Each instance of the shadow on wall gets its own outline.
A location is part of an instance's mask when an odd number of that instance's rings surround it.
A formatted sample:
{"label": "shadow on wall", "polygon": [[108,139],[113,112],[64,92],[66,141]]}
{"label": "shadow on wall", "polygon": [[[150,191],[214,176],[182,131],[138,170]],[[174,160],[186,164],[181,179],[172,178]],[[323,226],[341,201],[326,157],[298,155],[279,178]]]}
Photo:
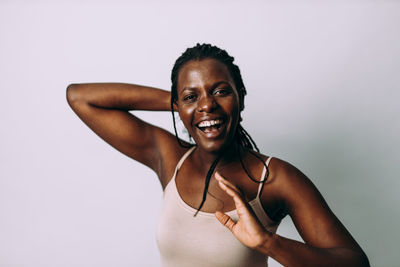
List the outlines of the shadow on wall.
{"label": "shadow on wall", "polygon": [[[308,135],[304,132],[298,135],[286,133],[271,135],[271,133],[258,129],[255,140],[264,140],[264,142],[258,142],[261,150],[267,154],[278,157],[293,164],[309,177],[322,194],[335,214],[342,222],[365,251],[370,258],[371,266],[391,266],[389,260],[387,264],[382,261],[382,257],[389,259],[395,252],[395,248],[392,244],[394,240],[400,240],[400,235],[396,227],[400,222],[400,214],[392,212],[399,209],[395,203],[400,203],[396,192],[400,186],[395,174],[399,172],[396,162],[400,157],[393,144],[396,144],[395,133],[398,129],[388,129],[394,125],[383,125],[374,127],[369,123],[352,122],[343,118],[342,122],[332,123],[328,125],[314,121],[318,127],[309,128]],[[282,235],[301,240],[290,219],[286,218],[277,232]],[[380,259],[379,264],[373,261],[378,258]],[[386,229],[382,233],[379,229]]]}

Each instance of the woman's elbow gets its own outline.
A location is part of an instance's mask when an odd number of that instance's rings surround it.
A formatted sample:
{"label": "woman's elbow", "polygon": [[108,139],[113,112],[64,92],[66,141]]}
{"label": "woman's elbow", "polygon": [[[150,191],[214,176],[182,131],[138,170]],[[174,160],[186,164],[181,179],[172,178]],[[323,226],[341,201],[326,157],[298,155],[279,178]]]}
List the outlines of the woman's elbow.
{"label": "woman's elbow", "polygon": [[364,252],[359,252],[361,253],[357,253],[357,254],[355,261],[356,262],[358,263],[353,266],[367,267],[371,267],[370,266],[369,260],[367,256]]}
{"label": "woman's elbow", "polygon": [[370,267],[369,259],[368,259],[367,255],[363,253],[363,256],[362,254],[360,261],[361,259],[361,266],[368,267]]}
{"label": "woman's elbow", "polygon": [[69,105],[72,106],[74,102],[75,104],[80,98],[81,100],[81,96],[79,88],[81,86],[78,84],[71,84],[67,86],[66,94],[66,98]]}

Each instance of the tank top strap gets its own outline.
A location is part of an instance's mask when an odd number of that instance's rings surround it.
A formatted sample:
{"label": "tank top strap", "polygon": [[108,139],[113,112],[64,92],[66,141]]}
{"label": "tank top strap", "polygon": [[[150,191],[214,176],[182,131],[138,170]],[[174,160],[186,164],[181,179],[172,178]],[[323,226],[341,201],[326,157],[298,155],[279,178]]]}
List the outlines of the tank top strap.
{"label": "tank top strap", "polygon": [[192,152],[196,147],[197,146],[194,146],[190,148],[182,157],[179,161],[176,167],[176,171],[180,169],[181,166],[185,160]]}
{"label": "tank top strap", "polygon": [[266,180],[268,179],[269,171],[269,169],[267,173],[267,169],[269,166],[269,164],[272,158],[273,157],[268,157],[268,158],[265,163],[265,164],[261,177],[261,181],[258,188],[257,198],[259,198],[263,188]]}

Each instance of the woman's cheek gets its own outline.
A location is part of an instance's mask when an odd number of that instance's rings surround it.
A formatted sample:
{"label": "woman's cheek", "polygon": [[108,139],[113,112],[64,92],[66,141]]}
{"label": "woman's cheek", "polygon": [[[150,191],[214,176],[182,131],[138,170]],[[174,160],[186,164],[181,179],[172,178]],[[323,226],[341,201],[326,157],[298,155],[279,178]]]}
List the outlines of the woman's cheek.
{"label": "woman's cheek", "polygon": [[196,108],[195,105],[185,105],[185,106],[179,109],[179,115],[184,124],[186,128],[190,127],[190,125],[193,119],[193,115],[195,111]]}

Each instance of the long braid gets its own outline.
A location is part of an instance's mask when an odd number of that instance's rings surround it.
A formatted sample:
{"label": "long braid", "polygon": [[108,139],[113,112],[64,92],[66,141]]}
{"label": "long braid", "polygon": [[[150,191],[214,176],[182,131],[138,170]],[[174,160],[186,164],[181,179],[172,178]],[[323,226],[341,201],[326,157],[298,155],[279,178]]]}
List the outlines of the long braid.
{"label": "long braid", "polygon": [[[177,59],[173,67],[171,75],[171,109],[173,120],[175,134],[178,144],[183,147],[188,148],[193,146],[184,144],[180,139],[177,132],[173,104],[177,102],[178,98],[177,89],[177,84],[179,71],[183,65],[192,60],[201,60],[207,58],[216,59],[225,65],[228,69],[233,79],[239,96],[240,106],[240,111],[244,110],[244,98],[247,93],[242,79],[239,67],[233,63],[234,59],[224,50],[209,44],[197,44],[195,47],[189,48]],[[240,161],[242,167],[251,180],[257,183],[266,182],[264,178],[261,182],[253,178],[243,162],[242,154],[242,150],[247,151],[261,161],[264,165],[266,169],[266,178],[269,176],[269,170],[264,161],[255,151],[259,152],[257,145],[245,129],[239,124],[237,128],[236,136],[234,142],[238,142],[237,151]],[[203,193],[202,200],[194,216],[196,216],[205,203],[211,178],[217,165],[223,155],[221,152],[211,165],[207,173]]]}
{"label": "long braid", "polygon": [[244,128],[239,124],[239,133],[240,131],[243,136],[242,139],[245,140],[248,145],[244,146],[247,147],[251,148],[249,149],[256,150],[258,153],[259,151],[259,149],[256,144],[252,138]]}
{"label": "long braid", "polygon": [[[237,147],[237,154],[238,152],[240,162],[243,169],[246,173],[249,178],[253,181],[257,183],[261,183],[263,181],[259,181],[257,180],[250,174],[243,161],[241,149],[241,147]],[[267,172],[266,177],[270,176],[269,175],[269,169],[268,167],[262,158],[256,153],[252,150],[248,150],[247,148],[247,151],[261,161],[266,169]]]}
{"label": "long braid", "polygon": [[182,147],[188,148],[192,147],[191,145],[187,145],[182,143],[180,137],[179,139],[176,127],[176,123],[174,111],[173,107],[173,103],[171,100],[171,109],[173,121],[174,130],[176,139],[177,139],[178,144]]}
{"label": "long braid", "polygon": [[222,154],[220,154],[214,161],[211,165],[210,168],[207,173],[205,181],[205,186],[203,191],[203,195],[201,203],[198,208],[194,216],[196,216],[204,204],[206,199],[209,185],[212,175],[218,163],[222,156]]}

